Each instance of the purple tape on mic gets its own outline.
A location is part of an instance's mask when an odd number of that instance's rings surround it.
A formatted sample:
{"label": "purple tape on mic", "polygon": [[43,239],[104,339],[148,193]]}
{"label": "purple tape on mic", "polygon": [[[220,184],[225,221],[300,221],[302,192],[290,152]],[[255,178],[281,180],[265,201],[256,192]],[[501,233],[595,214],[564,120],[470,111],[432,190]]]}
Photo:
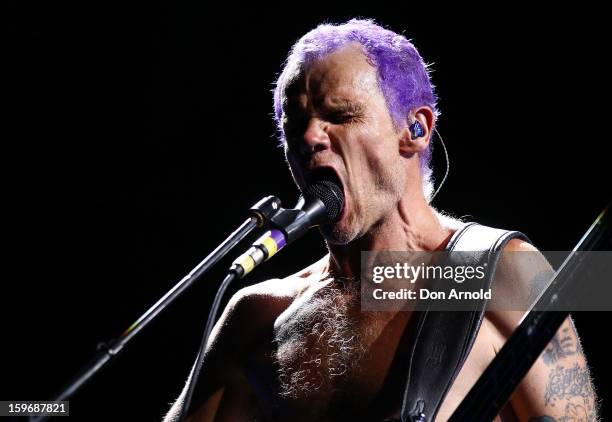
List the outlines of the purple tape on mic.
{"label": "purple tape on mic", "polygon": [[276,229],[272,229],[269,236],[274,240],[277,246],[277,250],[279,250],[286,246],[286,241],[285,237],[282,232]]}

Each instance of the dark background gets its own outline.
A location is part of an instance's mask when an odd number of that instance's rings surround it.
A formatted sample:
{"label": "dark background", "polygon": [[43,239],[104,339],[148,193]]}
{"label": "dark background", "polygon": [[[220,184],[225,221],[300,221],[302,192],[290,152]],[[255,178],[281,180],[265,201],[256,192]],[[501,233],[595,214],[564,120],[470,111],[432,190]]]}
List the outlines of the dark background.
{"label": "dark background", "polygon": [[[469,215],[481,223],[524,231],[541,250],[571,250],[610,197],[608,115],[605,59],[608,53],[603,10],[584,4],[537,11],[529,4],[490,8],[470,6],[448,9],[439,4],[361,7],[304,4],[246,7],[230,2],[208,6],[203,3],[31,3],[11,1],[2,21],[7,43],[3,49],[3,131],[4,254],[1,326],[0,393],[1,400],[49,399],[93,355],[97,343],[117,336],[244,219],[249,206],[264,195],[276,194],[290,206],[297,194],[273,136],[271,88],[289,48],[303,33],[325,20],[339,22],[355,16],[371,17],[414,40],[424,58],[433,65],[442,114],[439,124],[451,157],[451,175],[434,205],[457,216]],[[213,292],[229,264],[227,259],[142,333],[118,358],[70,401],[74,420],[159,420],[182,387],[193,360]],[[575,316],[606,416],[610,411],[607,333],[610,313],[582,313]],[[319,235],[314,232],[251,276],[248,283],[290,274],[325,253]],[[438,144],[434,159],[439,180],[444,164]]]}

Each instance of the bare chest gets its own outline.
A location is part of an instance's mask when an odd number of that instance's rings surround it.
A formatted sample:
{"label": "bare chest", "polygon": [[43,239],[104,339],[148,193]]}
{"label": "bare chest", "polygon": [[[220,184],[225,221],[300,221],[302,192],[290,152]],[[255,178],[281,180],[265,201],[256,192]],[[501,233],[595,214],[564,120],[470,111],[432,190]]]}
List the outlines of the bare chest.
{"label": "bare chest", "polygon": [[[410,314],[405,312],[392,315],[388,313],[367,314],[361,313],[357,297],[329,294],[312,295],[308,300],[279,316],[274,328],[273,338],[266,352],[268,369],[272,375],[270,392],[273,411],[296,420],[313,420],[330,421],[351,419],[360,420],[383,420],[389,417],[398,417],[405,375],[408,356],[401,341],[403,331],[410,318]],[[496,340],[489,324],[485,319],[474,346],[440,410],[437,420],[445,420],[459,403],[493,357],[494,349],[492,345]]]}

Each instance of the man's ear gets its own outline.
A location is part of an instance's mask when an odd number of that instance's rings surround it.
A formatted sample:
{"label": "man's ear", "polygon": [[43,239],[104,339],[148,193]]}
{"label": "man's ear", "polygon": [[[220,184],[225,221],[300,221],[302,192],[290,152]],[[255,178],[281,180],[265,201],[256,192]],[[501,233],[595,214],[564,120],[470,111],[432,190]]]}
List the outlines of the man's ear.
{"label": "man's ear", "polygon": [[[419,153],[427,149],[430,141],[431,135],[435,121],[435,116],[432,110],[427,106],[422,106],[414,110],[413,118],[409,117],[404,128],[400,131],[399,144],[399,149],[401,154],[410,154]],[[420,136],[413,137],[409,126],[418,121],[422,129]]]}

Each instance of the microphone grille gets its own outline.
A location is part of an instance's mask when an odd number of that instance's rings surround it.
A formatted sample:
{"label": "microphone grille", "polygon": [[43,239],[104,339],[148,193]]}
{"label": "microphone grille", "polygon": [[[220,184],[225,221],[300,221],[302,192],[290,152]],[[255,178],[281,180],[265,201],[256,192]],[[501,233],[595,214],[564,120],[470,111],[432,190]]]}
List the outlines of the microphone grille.
{"label": "microphone grille", "polygon": [[327,216],[330,222],[336,221],[340,215],[344,205],[344,196],[342,190],[337,184],[332,181],[326,180],[319,180],[307,186],[304,192],[304,196],[318,199],[322,201],[325,206]]}

